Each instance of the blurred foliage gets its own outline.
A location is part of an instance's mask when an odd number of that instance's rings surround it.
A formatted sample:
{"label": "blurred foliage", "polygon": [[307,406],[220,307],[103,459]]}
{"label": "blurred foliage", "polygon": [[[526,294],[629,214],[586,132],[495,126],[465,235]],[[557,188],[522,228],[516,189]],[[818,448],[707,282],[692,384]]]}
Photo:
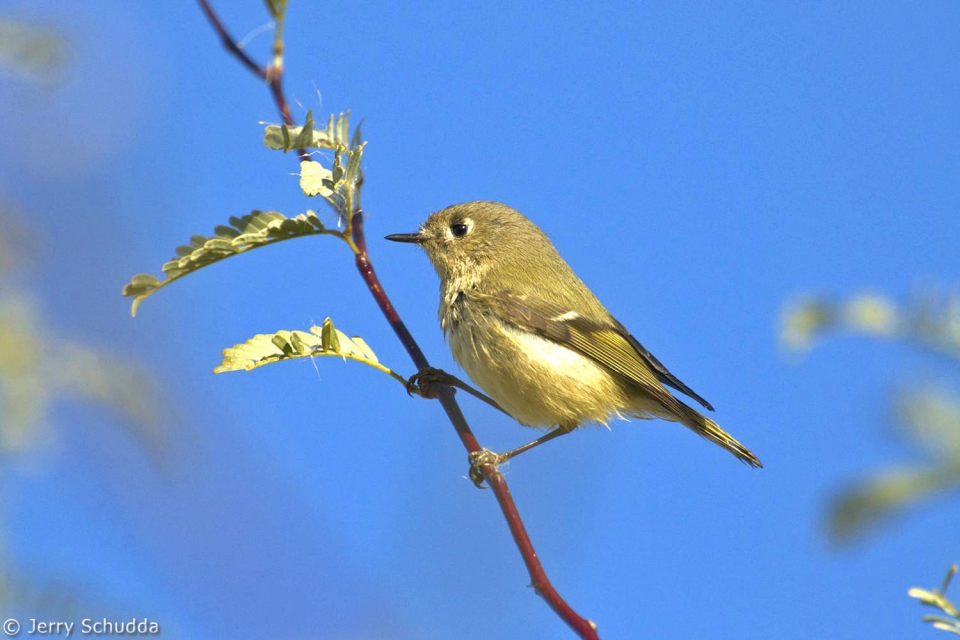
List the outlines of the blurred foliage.
{"label": "blurred foliage", "polygon": [[32,573],[5,567],[0,574],[0,604],[8,614],[18,610],[34,612],[33,615],[41,614],[52,615],[65,620],[83,616],[84,610],[91,610],[84,594],[89,593],[89,585],[77,583],[69,583],[61,577],[43,583]]}
{"label": "blurred foliage", "polygon": [[958,564],[953,564],[948,571],[940,589],[927,590],[919,588],[912,588],[908,591],[908,595],[919,600],[921,604],[940,609],[947,617],[936,615],[925,615],[922,621],[931,623],[933,627],[960,636],[960,613],[955,605],[947,599],[946,592],[952,579],[958,571]]}
{"label": "blurred foliage", "polygon": [[10,209],[0,198],[0,229],[4,229],[0,236],[0,277],[10,277],[15,267],[22,267],[32,251],[32,237],[21,224],[15,213],[11,213]]}
{"label": "blurred foliage", "polygon": [[[0,607],[5,615],[20,620],[22,624],[29,618],[44,620],[77,621],[91,617],[95,620],[104,617],[113,620],[128,621],[135,618],[143,619],[144,604],[135,597],[131,598],[124,595],[116,596],[104,592],[75,570],[68,568],[52,576],[43,576],[41,571],[34,569],[12,568],[0,563]],[[163,611],[162,637],[169,638],[191,637],[179,616],[172,612]],[[82,633],[77,626],[70,637],[98,637],[98,634]],[[22,637],[30,637],[43,634],[23,632]],[[57,637],[63,636],[58,634],[47,634]]]}
{"label": "blurred foliage", "polygon": [[[840,491],[831,504],[827,530],[834,541],[844,543],[860,538],[905,509],[931,497],[960,487],[960,400],[955,393],[941,386],[931,386],[900,391],[895,407],[897,431],[907,445],[927,460],[923,465],[900,465],[880,470]],[[951,365],[960,364],[960,297],[928,293],[915,296],[905,304],[899,305],[888,298],[877,294],[861,294],[842,302],[822,297],[807,297],[785,309],[781,328],[781,344],[793,354],[804,354],[825,336],[840,333],[871,336],[911,344],[928,352],[947,356]]]}
{"label": "blurred foliage", "polygon": [[875,472],[870,476],[840,491],[832,501],[828,523],[829,533],[834,541],[844,543],[863,536],[876,526],[908,508],[943,493],[960,488],[960,401],[948,391],[930,388],[902,392],[895,411],[897,431],[906,444],[928,460],[922,465],[889,467]]}
{"label": "blurred foliage", "polygon": [[58,80],[67,60],[65,43],[61,35],[51,29],[28,24],[8,17],[0,17],[0,73],[35,82],[49,82]]}
{"label": "blurred foliage", "polygon": [[[53,415],[58,406],[66,401],[92,403],[119,413],[139,444],[157,463],[167,462],[171,438],[161,419],[161,387],[137,364],[88,345],[63,338],[42,309],[37,285],[23,281],[22,266],[31,259],[34,239],[38,236],[24,225],[25,216],[0,197],[0,451],[9,463],[14,458],[21,460],[49,446],[57,437]],[[12,566],[0,535],[0,604],[6,612],[19,611],[66,621],[93,610],[105,611],[103,600],[88,598],[92,586],[83,578],[79,583],[63,577],[67,570],[55,569],[55,577],[44,580],[36,569],[25,571]],[[25,24],[0,15],[0,73],[33,82],[58,82],[67,60],[66,44],[60,34],[52,29]],[[114,607],[110,609],[128,612],[132,607]]]}
{"label": "blurred foliage", "polygon": [[[0,452],[8,454],[25,452],[53,436],[49,418],[56,403],[63,400],[76,400],[96,403],[118,411],[127,419],[132,431],[149,453],[158,459],[166,447],[166,435],[159,421],[158,387],[140,367],[91,347],[60,338],[56,329],[45,322],[35,296],[16,281],[15,268],[29,253],[28,237],[8,203],[0,201],[0,314]],[[65,45],[61,36],[52,29],[28,25],[7,17],[0,17],[0,70],[30,80],[51,79],[65,64]]]}
{"label": "blurred foliage", "polygon": [[805,355],[819,340],[836,333],[857,334],[907,342],[960,361],[960,295],[943,295],[936,292],[915,293],[906,304],[900,305],[880,294],[863,293],[844,301],[838,301],[822,296],[805,296],[787,307],[783,314],[780,333],[781,344],[788,352]]}
{"label": "blurred foliage", "polygon": [[[160,461],[167,446],[167,435],[160,422],[157,385],[139,366],[82,344],[59,338],[56,330],[45,322],[34,296],[12,283],[8,271],[0,274],[0,453],[23,453],[52,438],[54,433],[50,425],[50,417],[56,403],[67,400],[96,403],[119,412],[132,432],[151,455]],[[4,237],[0,233],[0,247]]]}

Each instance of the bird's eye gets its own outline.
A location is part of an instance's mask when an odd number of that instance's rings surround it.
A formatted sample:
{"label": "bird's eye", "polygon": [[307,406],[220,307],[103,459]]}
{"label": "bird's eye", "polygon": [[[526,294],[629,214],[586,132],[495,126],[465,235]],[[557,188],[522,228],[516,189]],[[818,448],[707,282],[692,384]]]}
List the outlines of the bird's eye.
{"label": "bird's eye", "polygon": [[462,237],[466,235],[469,229],[467,225],[462,223],[451,224],[450,229],[453,236],[458,238]]}

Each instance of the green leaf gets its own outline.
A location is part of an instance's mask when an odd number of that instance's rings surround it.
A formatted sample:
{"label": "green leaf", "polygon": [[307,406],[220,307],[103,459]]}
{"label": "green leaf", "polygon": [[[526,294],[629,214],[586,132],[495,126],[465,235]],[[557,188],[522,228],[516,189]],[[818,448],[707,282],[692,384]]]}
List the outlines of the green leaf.
{"label": "green leaf", "polygon": [[919,600],[921,604],[929,606],[935,606],[940,600],[939,594],[925,589],[915,587],[908,590],[908,596]]}
{"label": "green leaf", "polygon": [[923,605],[939,609],[949,617],[934,615],[927,615],[922,618],[924,622],[931,623],[934,628],[960,635],[960,611],[946,596],[946,592],[953,577],[957,572],[959,565],[953,564],[948,571],[939,590],[935,589],[929,590],[914,587],[908,590],[908,596],[919,600]]}
{"label": "green leaf", "polygon": [[[955,563],[949,568],[947,573],[942,583],[940,591],[944,595],[949,587],[950,583],[960,569],[959,565]],[[952,615],[958,615],[955,610]]]}
{"label": "green leaf", "polygon": [[325,134],[330,141],[335,140],[335,136],[334,127],[335,117],[332,113],[328,119],[328,121],[325,130]]}
{"label": "green leaf", "polygon": [[134,296],[131,314],[135,316],[138,308],[142,300],[148,296],[160,286],[160,282],[156,277],[149,274],[138,274],[123,288],[123,296]]}
{"label": "green leaf", "polygon": [[289,126],[285,124],[277,125],[266,125],[264,131],[264,145],[270,149],[288,151],[300,149],[320,148],[325,149],[336,149],[338,145],[333,136],[329,126],[327,131],[318,131],[314,129],[314,124],[312,113],[308,112],[303,126]]}
{"label": "green leaf", "polygon": [[338,335],[339,332],[335,329],[331,320],[328,317],[323,324],[320,335],[322,348],[327,351],[340,352],[340,343]]}
{"label": "green leaf", "polygon": [[342,237],[339,231],[326,230],[313,211],[308,211],[293,218],[288,218],[275,211],[254,211],[246,216],[230,218],[231,227],[217,226],[214,237],[194,236],[189,246],[177,247],[177,256],[160,267],[165,277],[162,281],[149,274],[137,274],[122,290],[123,297],[134,297],[131,313],[135,316],[139,306],[145,298],[178,279],[216,262],[264,246],[285,240],[314,235],[332,235]]}
{"label": "green leaf", "polygon": [[354,336],[352,340],[357,347],[364,353],[365,358],[373,362],[378,362],[377,357],[364,340],[358,336]]}
{"label": "green leaf", "polygon": [[[937,619],[933,616],[928,616],[925,621],[931,621],[933,628],[951,633],[955,635],[960,635],[960,622],[943,619]],[[927,618],[934,618],[929,620]]]}
{"label": "green leaf", "polygon": [[363,150],[367,143],[363,142],[351,150],[344,178],[347,185],[352,188],[355,184],[359,176],[360,166]]}
{"label": "green leaf", "polygon": [[324,167],[319,163],[314,161],[301,161],[300,166],[301,168],[299,184],[305,195],[310,196],[315,196],[320,195],[324,197],[329,197],[333,192],[332,188],[334,181],[332,172]]}
{"label": "green leaf", "polygon": [[354,133],[350,143],[350,149],[356,149],[366,144],[362,139],[361,130],[364,120],[361,120],[354,129]]}
{"label": "green leaf", "polygon": [[348,229],[356,204],[356,186],[361,174],[362,153],[366,144],[362,139],[359,125],[350,136],[350,112],[330,116],[324,131],[316,130],[310,112],[303,127],[291,127],[284,125],[269,125],[265,128],[264,141],[269,148],[287,151],[294,149],[319,148],[329,149],[333,151],[329,169],[314,160],[301,161],[300,186],[307,196],[321,196],[331,205],[342,221],[346,221]]}
{"label": "green leaf", "polygon": [[349,136],[349,112],[340,112],[337,122],[337,133],[336,138],[337,142],[344,146],[348,146]]}
{"label": "green leaf", "polygon": [[267,365],[282,361],[319,356],[337,356],[363,363],[391,376],[406,386],[406,379],[380,363],[366,342],[356,336],[352,338],[336,328],[328,317],[321,327],[312,326],[309,332],[299,331],[279,331],[273,334],[259,334],[242,343],[224,350],[221,364],[214,369],[214,373],[243,370],[247,371]]}

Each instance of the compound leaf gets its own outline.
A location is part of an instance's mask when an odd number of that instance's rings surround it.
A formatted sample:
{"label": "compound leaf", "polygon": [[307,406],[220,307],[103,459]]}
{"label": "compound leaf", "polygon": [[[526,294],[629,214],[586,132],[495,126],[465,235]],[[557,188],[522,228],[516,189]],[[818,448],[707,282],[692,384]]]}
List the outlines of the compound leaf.
{"label": "compound leaf", "polygon": [[196,235],[191,238],[189,245],[177,247],[176,257],[161,266],[161,270],[165,277],[162,281],[151,274],[138,274],[122,289],[123,296],[134,298],[131,313],[135,316],[138,308],[144,299],[178,279],[209,265],[256,248],[295,238],[323,234],[341,236],[340,231],[327,231],[314,212],[308,211],[293,218],[289,218],[275,211],[264,212],[255,210],[248,215],[230,218],[230,226],[217,226],[212,237]]}

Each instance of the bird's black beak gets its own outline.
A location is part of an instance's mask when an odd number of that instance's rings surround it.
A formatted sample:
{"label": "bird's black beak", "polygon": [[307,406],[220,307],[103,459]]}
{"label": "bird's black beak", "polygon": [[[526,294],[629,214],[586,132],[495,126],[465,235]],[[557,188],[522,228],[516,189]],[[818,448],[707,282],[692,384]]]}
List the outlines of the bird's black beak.
{"label": "bird's black beak", "polygon": [[384,238],[391,241],[407,243],[422,244],[426,239],[422,232],[418,232],[414,233],[390,234]]}

